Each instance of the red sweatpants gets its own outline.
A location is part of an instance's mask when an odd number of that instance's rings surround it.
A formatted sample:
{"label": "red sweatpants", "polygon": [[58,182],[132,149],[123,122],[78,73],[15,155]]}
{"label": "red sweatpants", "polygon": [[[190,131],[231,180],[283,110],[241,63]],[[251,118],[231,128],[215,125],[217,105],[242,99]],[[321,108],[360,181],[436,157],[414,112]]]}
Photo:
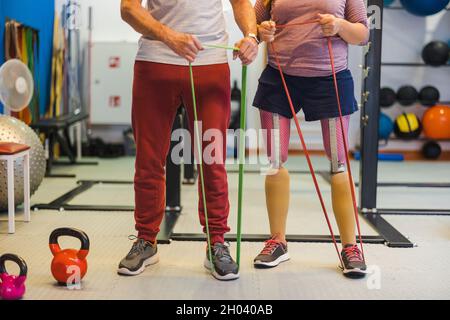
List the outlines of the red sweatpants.
{"label": "red sweatpants", "polygon": [[[192,97],[188,67],[150,62],[136,61],[134,69],[133,98],[132,107],[132,122],[137,152],[136,156],[134,186],[135,190],[135,227],[138,232],[138,237],[154,242],[165,212],[165,163],[170,144],[172,126],[178,108],[182,104],[187,108],[191,138],[194,142]],[[230,73],[228,64],[210,65],[193,67],[197,104],[198,120],[202,122],[202,132],[213,128],[221,131],[224,138],[222,154],[223,159],[222,164],[209,164],[203,163],[210,233],[212,243],[223,242],[225,233],[229,231],[227,223],[229,210],[227,177],[224,164],[226,155],[226,131],[229,125],[231,96],[230,89]],[[199,212],[200,222],[205,233],[205,220],[200,185],[199,183]],[[202,148],[210,143],[204,142]]]}

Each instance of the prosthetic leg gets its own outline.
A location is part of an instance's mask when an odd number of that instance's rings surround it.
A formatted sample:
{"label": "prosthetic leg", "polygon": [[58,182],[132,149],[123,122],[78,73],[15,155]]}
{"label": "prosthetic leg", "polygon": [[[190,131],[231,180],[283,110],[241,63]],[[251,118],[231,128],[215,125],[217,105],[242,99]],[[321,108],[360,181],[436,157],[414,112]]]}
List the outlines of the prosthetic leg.
{"label": "prosthetic leg", "polygon": [[271,165],[271,169],[268,173],[265,180],[265,184],[266,204],[269,218],[271,235],[273,238],[284,243],[286,242],[285,235],[287,215],[288,214],[290,193],[290,179],[288,170],[283,167],[283,163],[287,160],[287,153],[289,141],[290,119],[285,118],[280,115],[262,111],[261,118],[263,128],[267,130],[266,142],[267,146],[267,151]]}
{"label": "prosthetic leg", "polygon": [[265,129],[265,138],[267,154],[270,161],[270,167],[266,174],[265,183],[266,204],[270,225],[271,239],[267,240],[263,249],[260,253],[254,260],[254,266],[257,268],[270,268],[278,266],[281,263],[290,259],[287,248],[286,237],[286,223],[289,206],[290,184],[289,172],[283,167],[283,163],[287,160],[290,134],[290,119],[277,114],[261,110],[261,120],[262,128]]}
{"label": "prosthetic leg", "polygon": [[330,148],[331,174],[332,172],[331,180],[332,202],[333,209],[340,233],[341,241],[343,246],[350,244],[356,244],[355,227],[355,218],[353,212],[352,198],[349,179],[344,162],[339,156],[339,150],[337,132],[341,132],[336,127],[337,119],[328,119],[329,132],[330,136]]}

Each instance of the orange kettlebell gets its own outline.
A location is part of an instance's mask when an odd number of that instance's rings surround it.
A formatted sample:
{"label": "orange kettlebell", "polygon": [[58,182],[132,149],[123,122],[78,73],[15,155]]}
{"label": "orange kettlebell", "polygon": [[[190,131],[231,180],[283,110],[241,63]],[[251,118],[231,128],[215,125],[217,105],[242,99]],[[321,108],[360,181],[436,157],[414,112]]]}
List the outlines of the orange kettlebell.
{"label": "orange kettlebell", "polygon": [[[87,234],[80,230],[72,228],[58,228],[52,232],[49,238],[49,247],[54,257],[51,264],[51,271],[54,278],[61,284],[68,285],[80,283],[82,278],[84,277],[87,271],[87,262],[86,258],[89,252],[90,243]],[[79,250],[73,249],[61,249],[58,243],[58,238],[62,236],[67,236],[74,237],[80,240],[81,244],[81,248]]]}

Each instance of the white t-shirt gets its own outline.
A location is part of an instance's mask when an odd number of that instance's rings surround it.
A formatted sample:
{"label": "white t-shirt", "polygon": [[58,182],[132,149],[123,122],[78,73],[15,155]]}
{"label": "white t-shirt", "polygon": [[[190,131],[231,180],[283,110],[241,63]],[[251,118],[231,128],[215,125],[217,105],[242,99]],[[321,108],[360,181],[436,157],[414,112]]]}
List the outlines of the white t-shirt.
{"label": "white t-shirt", "polygon": [[[152,16],[158,21],[176,31],[191,34],[196,36],[202,44],[213,44],[228,45],[228,35],[226,28],[222,4],[222,0],[147,0],[147,7]],[[187,60],[179,56],[170,49],[167,45],[160,41],[146,37],[142,37],[139,41],[139,49],[137,55],[136,60],[178,65],[188,65]],[[193,65],[207,65],[225,63],[227,62],[227,55],[225,49],[209,48],[205,48],[205,50],[199,52]]]}

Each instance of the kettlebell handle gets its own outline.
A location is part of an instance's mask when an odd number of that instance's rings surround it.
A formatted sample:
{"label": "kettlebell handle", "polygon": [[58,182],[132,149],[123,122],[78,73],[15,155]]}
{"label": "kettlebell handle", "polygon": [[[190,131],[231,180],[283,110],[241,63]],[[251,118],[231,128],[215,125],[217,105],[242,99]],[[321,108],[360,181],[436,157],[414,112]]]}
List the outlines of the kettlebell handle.
{"label": "kettlebell handle", "polygon": [[15,263],[19,266],[20,270],[20,272],[19,276],[27,276],[28,269],[25,260],[18,256],[19,255],[11,254],[5,254],[1,256],[0,257],[0,274],[4,274],[4,273],[8,274],[5,264],[6,261],[11,261]]}
{"label": "kettlebell handle", "polygon": [[56,229],[50,234],[49,241],[50,248],[53,254],[54,255],[61,251],[61,249],[58,242],[58,238],[62,236],[68,236],[73,237],[79,239],[81,243],[81,247],[78,253],[79,259],[84,259],[87,255],[89,250],[90,244],[89,238],[86,233],[80,230],[74,228],[70,228],[64,227],[66,228],[60,228]]}

